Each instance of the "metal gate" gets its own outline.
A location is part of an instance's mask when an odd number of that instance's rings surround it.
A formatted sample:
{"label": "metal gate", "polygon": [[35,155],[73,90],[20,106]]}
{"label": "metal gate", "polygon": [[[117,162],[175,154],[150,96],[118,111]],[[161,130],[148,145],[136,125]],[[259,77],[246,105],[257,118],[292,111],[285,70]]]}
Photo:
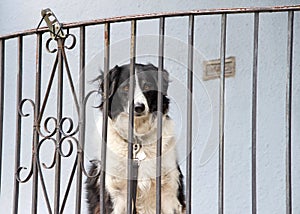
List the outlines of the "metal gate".
{"label": "metal gate", "polygon": [[[224,153],[226,144],[224,140],[225,112],[225,92],[226,88],[225,73],[226,44],[227,32],[227,17],[239,14],[253,14],[253,59],[252,68],[253,73],[252,86],[252,127],[251,137],[252,145],[251,170],[252,182],[251,189],[252,213],[257,213],[257,187],[256,170],[257,114],[257,93],[259,34],[259,19],[261,14],[276,13],[283,13],[287,15],[288,23],[286,71],[286,106],[285,110],[286,146],[286,213],[291,214],[295,203],[292,196],[292,113],[293,47],[294,33],[294,14],[300,10],[300,6],[288,6],[284,7],[212,9],[169,13],[163,13],[118,17],[82,22],[60,24],[54,15],[50,10],[43,10],[43,18],[47,20],[48,26],[7,35],[0,36],[0,150],[0,177],[1,181],[0,191],[3,187],[2,179],[6,174],[2,167],[8,164],[3,161],[2,148],[7,144],[15,144],[14,162],[10,166],[13,171],[13,186],[11,190],[13,195],[13,206],[10,212],[19,213],[18,206],[22,197],[26,197],[30,203],[27,212],[38,213],[40,200],[44,201],[47,209],[43,212],[54,213],[81,213],[83,203],[85,199],[83,182],[88,174],[84,164],[86,121],[86,111],[88,99],[98,91],[86,91],[86,29],[92,26],[102,26],[104,38],[104,72],[107,76],[110,66],[111,27],[120,23],[131,23],[130,40],[130,55],[131,73],[135,70],[136,53],[137,22],[145,20],[159,20],[157,60],[159,71],[164,70],[164,55],[165,21],[179,17],[188,17],[187,40],[188,47],[187,58],[187,107],[186,115],[187,119],[186,130],[186,179],[185,177],[187,213],[202,213],[197,210],[192,210],[192,194],[193,190],[192,185],[193,174],[192,167],[192,148],[193,112],[192,105],[194,94],[198,93],[193,91],[194,60],[195,24],[195,17],[204,16],[218,16],[221,21],[221,37],[219,41],[220,64],[219,107],[219,156],[218,213],[224,213]],[[7,43],[16,43],[17,59],[16,57],[17,78],[15,84],[16,90],[15,99],[15,142],[3,141],[4,130],[8,131],[14,127],[4,127],[4,108],[10,108],[4,101],[8,93],[5,87],[9,83],[5,81],[7,76],[11,75],[6,62]],[[31,84],[34,88],[31,99],[23,94],[24,84],[23,78],[24,48],[25,42],[28,37],[35,38],[35,66]],[[102,171],[105,172],[107,113],[107,108],[104,108],[103,118],[102,143],[97,144],[102,147],[101,152]],[[76,59],[79,64],[77,71],[71,69],[72,65],[68,63],[67,50],[72,50],[76,45],[78,39],[79,52]],[[64,100],[64,92],[68,86],[76,116],[66,116],[66,106]],[[160,213],[161,201],[160,181],[161,161],[157,158],[157,195],[156,199],[157,213]],[[43,147],[46,143],[53,145],[53,153],[48,164],[41,161]],[[63,160],[70,157],[74,158],[73,164],[68,177],[62,177],[63,165]],[[51,57],[47,54],[48,59],[54,59],[51,71],[44,77],[46,71],[42,71],[42,65],[49,62],[45,61],[44,44]],[[24,153],[22,145],[32,149],[27,150],[27,156],[30,152],[29,164],[27,168],[20,163],[20,159]],[[31,195],[19,196],[20,189],[30,181]],[[23,121],[31,117],[31,134],[27,132],[28,127],[24,128]],[[76,201],[74,210],[65,210],[66,203],[71,200]],[[50,188],[45,181],[45,176],[51,176],[56,181]],[[157,157],[161,155],[161,139],[157,139],[158,150]],[[100,174],[102,191],[105,184],[104,173]],[[128,144],[129,157],[132,157],[132,144]],[[129,158],[129,168],[128,180],[131,180],[131,163]],[[130,125],[130,131],[129,142],[133,140],[133,131]],[[32,136],[29,141],[24,142],[23,135]],[[104,206],[103,191],[100,198],[101,206]],[[52,88],[56,89],[56,95],[51,99]],[[132,206],[129,201],[127,213],[131,213]],[[55,110],[47,115],[47,110],[49,106]],[[74,76],[78,76],[78,87],[75,83]],[[47,79],[47,84],[42,85],[42,78]],[[44,38],[48,36],[49,28],[51,32],[49,40]],[[131,198],[132,194],[129,190],[127,198]],[[157,132],[161,132],[161,123]],[[62,181],[67,181],[64,187]],[[130,189],[131,182],[127,182]],[[74,30],[78,35],[73,35]],[[132,123],[132,111],[130,123]],[[161,121],[161,115],[157,119]]]}

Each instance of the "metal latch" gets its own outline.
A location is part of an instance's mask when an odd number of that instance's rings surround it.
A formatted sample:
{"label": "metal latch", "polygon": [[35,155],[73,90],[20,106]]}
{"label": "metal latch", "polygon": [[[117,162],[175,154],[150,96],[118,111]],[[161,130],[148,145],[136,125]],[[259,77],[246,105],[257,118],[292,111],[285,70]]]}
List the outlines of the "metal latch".
{"label": "metal latch", "polygon": [[51,10],[50,8],[46,8],[48,9],[43,9],[41,12],[41,14],[44,20],[45,20],[50,31],[50,35],[52,39],[56,39],[57,37],[64,38],[66,37],[65,33],[63,32],[62,25],[57,19],[55,15]]}

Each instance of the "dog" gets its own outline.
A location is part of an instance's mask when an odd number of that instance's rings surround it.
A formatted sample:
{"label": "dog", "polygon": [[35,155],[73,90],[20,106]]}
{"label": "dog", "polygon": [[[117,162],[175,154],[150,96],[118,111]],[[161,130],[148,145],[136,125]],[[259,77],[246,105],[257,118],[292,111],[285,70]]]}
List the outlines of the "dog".
{"label": "dog", "polygon": [[[135,142],[139,142],[139,149],[136,154],[139,163],[136,190],[136,200],[134,206],[135,212],[139,214],[152,214],[156,213],[156,158],[157,133],[157,101],[158,93],[161,93],[163,98],[162,113],[162,151],[161,198],[161,212],[164,214],[181,214],[185,212],[185,202],[183,178],[176,156],[176,143],[173,128],[174,125],[172,119],[168,116],[169,104],[169,99],[167,93],[169,82],[169,73],[165,70],[162,71],[163,83],[162,91],[158,91],[158,68],[151,64],[135,64],[135,77],[130,77],[130,65],[116,66],[109,71],[108,88],[109,88],[108,105],[107,146],[105,197],[105,208],[100,207],[99,196],[99,177],[88,177],[86,183],[88,209],[90,214],[98,214],[103,209],[109,214],[125,214],[127,209],[127,180],[128,148],[128,127],[130,106],[129,95],[129,86],[130,78],[134,78],[134,126],[133,130]],[[102,73],[97,79],[99,82],[99,90],[102,95],[102,100],[99,107],[102,111],[105,97],[104,94],[104,77]],[[99,172],[101,164],[100,161],[94,160],[90,169],[90,175],[95,175]]]}

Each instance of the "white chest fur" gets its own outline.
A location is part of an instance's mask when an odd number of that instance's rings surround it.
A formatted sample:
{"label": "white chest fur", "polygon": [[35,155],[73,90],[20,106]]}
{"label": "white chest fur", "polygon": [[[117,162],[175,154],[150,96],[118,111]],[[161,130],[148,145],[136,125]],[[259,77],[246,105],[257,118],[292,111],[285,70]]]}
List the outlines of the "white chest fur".
{"label": "white chest fur", "polygon": [[[127,197],[127,168],[128,144],[126,140],[127,126],[120,126],[123,122],[127,124],[127,121],[123,121],[119,117],[118,126],[111,121],[108,124],[108,131],[106,177],[106,187],[111,196],[114,205],[115,213],[125,213]],[[156,168],[156,137],[156,121],[154,120],[150,126],[150,128],[143,133],[134,131],[135,136],[139,139],[141,146],[137,154],[140,158],[138,173],[137,206],[138,213],[155,213],[155,200],[156,194],[155,190]],[[163,190],[162,195],[162,200],[165,202],[161,209],[171,213],[181,213],[181,209],[178,202],[177,197],[178,181],[179,173],[177,169],[176,156],[176,146],[173,131],[173,121],[163,116],[162,143],[162,186]],[[115,131],[117,127],[119,131]]]}
{"label": "white chest fur", "polygon": [[[107,154],[107,174],[121,178],[127,179],[127,166],[128,148],[128,144],[126,141],[127,126],[122,126],[122,130],[116,131],[116,128],[120,128],[120,126],[116,127],[116,125],[111,121],[109,121],[108,131]],[[141,146],[136,156],[140,159],[139,178],[144,179],[155,178],[156,174],[156,126],[152,126],[152,128],[145,134],[135,134],[139,139]],[[173,122],[165,117],[163,119],[162,142],[162,169],[163,173],[167,173],[171,170],[177,167],[176,162],[176,148],[175,139],[173,133]],[[124,136],[120,136],[120,131]],[[156,124],[155,120],[152,124]]]}

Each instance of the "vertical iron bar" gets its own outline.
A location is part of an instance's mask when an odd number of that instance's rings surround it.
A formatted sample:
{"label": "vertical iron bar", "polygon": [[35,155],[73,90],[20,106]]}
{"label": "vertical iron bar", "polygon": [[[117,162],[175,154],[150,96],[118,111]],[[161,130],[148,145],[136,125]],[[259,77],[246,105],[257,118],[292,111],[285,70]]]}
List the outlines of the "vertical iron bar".
{"label": "vertical iron bar", "polygon": [[188,89],[187,94],[187,142],[186,149],[187,147],[186,177],[186,212],[187,214],[191,214],[192,192],[192,126],[193,122],[192,118],[193,118],[192,112],[193,92],[193,60],[194,38],[194,16],[190,14],[189,19],[188,40],[188,74],[187,85]]}
{"label": "vertical iron bar", "polygon": [[85,91],[85,41],[85,26],[81,26],[80,29],[80,55],[79,76],[79,98],[80,108],[79,113],[80,111],[79,122],[79,145],[77,153],[78,157],[77,162],[77,178],[76,205],[76,214],[80,214],[81,212],[81,205],[82,183],[82,172],[81,163],[83,163],[84,140],[85,138],[85,113],[84,109],[85,107],[84,103]]}
{"label": "vertical iron bar", "polygon": [[257,83],[258,61],[258,41],[259,19],[259,14],[257,11],[254,15],[254,31],[253,60],[253,64],[252,95],[252,214],[256,214],[257,210],[257,196],[256,177],[256,144],[257,122]]}
{"label": "vertical iron bar", "polygon": [[57,91],[57,114],[56,141],[57,149],[56,147],[55,177],[55,182],[54,203],[54,213],[57,214],[59,213],[60,205],[60,194],[61,174],[61,158],[59,150],[60,141],[61,139],[60,124],[62,117],[63,96],[63,60],[62,49],[64,48],[63,43],[64,43],[63,39],[59,38],[57,39],[58,49],[58,77],[57,82],[58,80]]}
{"label": "vertical iron bar", "polygon": [[22,85],[23,65],[23,36],[19,36],[18,39],[18,66],[17,81],[17,85],[16,94],[17,92],[16,99],[16,122],[15,151],[15,166],[14,173],[15,171],[14,184],[14,188],[13,209],[13,213],[16,214],[18,213],[19,197],[19,182],[17,179],[17,173],[16,173],[19,167],[20,163],[20,157],[21,137],[21,118],[18,109],[19,109],[19,105],[22,98]]}
{"label": "vertical iron bar", "polygon": [[34,118],[35,124],[34,123],[35,128],[34,130],[33,145],[33,152],[34,150],[33,159],[33,173],[32,194],[32,214],[36,214],[37,212],[37,208],[38,200],[37,202],[38,196],[38,176],[37,159],[36,154],[37,156],[37,148],[39,140],[39,137],[38,132],[36,127],[40,124],[37,124],[40,108],[40,104],[41,84],[41,79],[42,59],[42,35],[40,32],[38,35],[37,33],[36,54],[36,73],[35,94],[35,109]]}
{"label": "vertical iron bar", "polygon": [[224,128],[225,110],[224,112],[225,104],[225,66],[226,44],[226,28],[227,14],[222,14],[221,21],[221,42],[220,55],[221,65],[220,86],[220,102],[219,123],[219,214],[223,214],[224,210]]}
{"label": "vertical iron bar", "polygon": [[165,24],[165,17],[161,17],[160,19],[159,28],[159,46],[158,67],[158,84],[157,111],[157,135],[156,168],[156,214],[160,214],[161,212],[161,176],[162,156],[162,124],[163,106],[162,99],[163,99],[162,95],[163,91],[162,92],[163,85],[163,81],[164,59],[164,46]]}
{"label": "vertical iron bar", "polygon": [[291,176],[292,170],[292,135],[291,131],[292,121],[292,80],[293,58],[293,44],[294,22],[294,11],[289,11],[288,14],[288,27],[287,56],[287,60],[286,93],[286,214],[292,214],[292,174]]}
{"label": "vertical iron bar", "polygon": [[129,99],[129,113],[128,134],[128,161],[127,194],[127,214],[132,214],[132,200],[133,194],[132,190],[133,184],[133,148],[134,138],[133,134],[134,128],[134,111],[133,113],[134,107],[134,87],[136,55],[136,20],[132,20],[131,23],[131,40],[130,61],[130,74]]}
{"label": "vertical iron bar", "polygon": [[0,196],[1,194],[2,173],[2,157],[3,157],[2,153],[3,135],[3,120],[4,102],[4,82],[5,78],[4,74],[5,64],[5,40],[1,40],[0,43]]}
{"label": "vertical iron bar", "polygon": [[108,108],[109,96],[108,98],[109,92],[108,93],[109,87],[109,74],[110,52],[110,23],[106,23],[105,25],[104,34],[105,41],[104,48],[104,80],[104,95],[103,114],[102,135],[101,159],[101,164],[100,185],[100,214],[104,214],[106,213],[105,208],[105,184],[106,164],[106,160],[107,140],[107,136],[108,114]]}

